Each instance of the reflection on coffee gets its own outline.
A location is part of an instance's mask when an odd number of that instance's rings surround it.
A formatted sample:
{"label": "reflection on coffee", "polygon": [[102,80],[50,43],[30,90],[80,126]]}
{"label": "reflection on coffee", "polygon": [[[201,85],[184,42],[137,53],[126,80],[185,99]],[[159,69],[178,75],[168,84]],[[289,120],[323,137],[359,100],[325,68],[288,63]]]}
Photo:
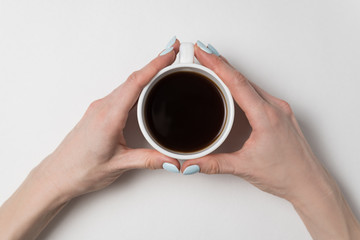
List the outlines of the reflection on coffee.
{"label": "reflection on coffee", "polygon": [[145,123],[153,139],[165,148],[172,151],[179,152],[193,152],[198,151],[212,144],[222,132],[226,117],[226,107],[223,95],[215,84],[208,78],[198,73],[182,71],[170,74],[161,79],[156,83],[148,94],[144,108]]}

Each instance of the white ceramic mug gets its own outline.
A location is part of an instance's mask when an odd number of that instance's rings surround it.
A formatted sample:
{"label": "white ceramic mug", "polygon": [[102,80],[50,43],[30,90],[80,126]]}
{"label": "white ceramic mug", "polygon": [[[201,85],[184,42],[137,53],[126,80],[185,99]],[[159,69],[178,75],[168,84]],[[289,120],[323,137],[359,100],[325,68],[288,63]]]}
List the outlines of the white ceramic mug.
{"label": "white ceramic mug", "polygon": [[[194,62],[194,45],[191,43],[181,43],[179,53],[179,62],[165,68],[158,72],[143,90],[140,95],[137,108],[137,116],[139,125],[142,133],[151,146],[163,154],[176,159],[184,160],[198,158],[206,155],[212,152],[222,144],[228,135],[232,127],[234,118],[234,104],[232,96],[228,88],[216,74],[211,70],[201,65]],[[194,72],[205,76],[216,84],[222,93],[225,103],[225,121],[220,136],[208,146],[196,152],[188,152],[186,153],[173,151],[163,147],[153,138],[147,128],[144,118],[144,108],[147,97],[153,86],[160,80],[166,76],[175,72],[180,72],[178,71]]]}

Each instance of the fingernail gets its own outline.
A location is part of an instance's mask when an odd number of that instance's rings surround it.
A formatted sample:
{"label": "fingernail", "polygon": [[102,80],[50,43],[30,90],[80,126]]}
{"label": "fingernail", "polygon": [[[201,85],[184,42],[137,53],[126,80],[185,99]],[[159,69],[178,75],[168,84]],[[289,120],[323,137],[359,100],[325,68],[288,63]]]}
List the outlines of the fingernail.
{"label": "fingernail", "polygon": [[162,166],[163,168],[163,169],[167,170],[167,171],[175,173],[179,173],[179,169],[173,164],[165,162],[165,164],[164,162]]}
{"label": "fingernail", "polygon": [[176,41],[177,37],[176,39],[176,36],[173,36],[167,44],[165,48],[166,48],[166,49],[171,47]]}
{"label": "fingernail", "polygon": [[189,175],[197,173],[200,171],[200,167],[197,165],[191,165],[189,166],[183,171],[183,175]]}
{"label": "fingernail", "polygon": [[220,56],[219,52],[210,44],[208,44],[207,48],[208,46],[208,50],[209,48],[212,52],[212,53],[216,55],[216,56]]}
{"label": "fingernail", "polygon": [[212,51],[205,46],[202,42],[198,40],[196,44],[197,44],[198,47],[201,47],[199,48],[206,52],[210,54],[212,54]]}
{"label": "fingernail", "polygon": [[171,48],[167,48],[160,53],[160,56],[164,55],[172,51],[173,49],[173,47],[169,47]]}

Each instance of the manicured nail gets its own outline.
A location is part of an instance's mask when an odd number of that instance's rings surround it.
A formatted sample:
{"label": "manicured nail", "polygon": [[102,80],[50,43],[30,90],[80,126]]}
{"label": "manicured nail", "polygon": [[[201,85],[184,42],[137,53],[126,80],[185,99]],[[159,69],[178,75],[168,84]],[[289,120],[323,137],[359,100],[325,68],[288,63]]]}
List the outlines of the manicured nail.
{"label": "manicured nail", "polygon": [[208,46],[208,50],[209,48],[212,52],[212,53],[216,55],[216,56],[220,56],[219,52],[210,44],[208,44],[207,48]]}
{"label": "manicured nail", "polygon": [[162,166],[163,168],[163,169],[167,170],[167,171],[175,173],[179,173],[179,169],[173,164],[165,162],[165,164],[164,162]]}
{"label": "manicured nail", "polygon": [[197,173],[200,171],[200,167],[197,165],[191,165],[187,167],[183,172],[184,175],[189,175]]}
{"label": "manicured nail", "polygon": [[165,48],[170,48],[172,45],[173,47],[173,45],[176,41],[177,37],[176,39],[176,36],[173,36],[169,42],[167,44]]}
{"label": "manicured nail", "polygon": [[173,47],[169,47],[171,48],[167,48],[160,53],[160,56],[164,55],[172,51],[173,49]]}
{"label": "manicured nail", "polygon": [[196,44],[197,44],[198,47],[201,47],[199,48],[206,52],[210,54],[212,54],[212,51],[205,46],[202,42],[198,40]]}

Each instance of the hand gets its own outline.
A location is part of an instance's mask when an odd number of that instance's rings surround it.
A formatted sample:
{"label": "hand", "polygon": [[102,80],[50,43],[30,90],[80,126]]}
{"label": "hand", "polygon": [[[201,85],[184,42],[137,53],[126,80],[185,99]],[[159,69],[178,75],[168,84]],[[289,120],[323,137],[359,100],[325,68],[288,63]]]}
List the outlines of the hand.
{"label": "hand", "polygon": [[43,181],[51,184],[51,188],[70,199],[76,196],[103,188],[110,184],[124,172],[131,169],[139,168],[160,169],[165,161],[174,164],[179,170],[180,166],[178,161],[168,157],[154,150],[148,149],[131,149],[127,147],[124,137],[123,132],[127,119],[129,110],[132,108],[144,86],[148,83],[159,70],[169,65],[174,61],[179,48],[179,42],[177,39],[173,46],[173,50],[166,54],[156,58],[142,69],[131,74],[127,81],[121,85],[106,97],[95,101],[90,105],[82,119],[66,137],[57,149],[38,166],[33,170]]}
{"label": "hand", "polygon": [[161,54],[142,69],[133,73],[124,83],[107,96],[92,103],[81,120],[62,142],[59,147],[35,168],[17,190],[0,208],[0,233],[1,239],[35,239],[42,230],[62,208],[66,205],[68,201],[77,196],[106,187],[114,181],[124,172],[131,169],[139,168],[160,169],[163,163],[167,162],[172,164],[179,169],[180,165],[178,161],[163,155],[154,150],[146,149],[131,149],[126,146],[123,132],[127,119],[129,110],[133,107],[142,89],[153,77],[158,71],[172,63],[179,49],[179,41],[174,38],[170,42],[171,46],[164,50]]}
{"label": "hand", "polygon": [[229,88],[235,100],[246,115],[252,128],[252,133],[242,148],[233,153],[227,154],[213,154],[202,158],[186,161],[182,167],[183,170],[190,165],[199,165],[201,172],[210,174],[219,173],[229,173],[242,177],[262,190],[287,199],[294,199],[298,194],[300,189],[310,183],[316,183],[321,184],[322,178],[327,175],[326,170],[318,162],[302,133],[291,109],[288,103],[272,96],[253,83],[248,80],[240,73],[230,65],[224,57],[206,53],[196,45],[195,50],[196,56],[200,63],[214,71],[224,82]]}
{"label": "hand", "polygon": [[[253,83],[248,80],[228,63],[210,44],[208,48],[199,41],[195,48],[195,54],[200,63],[214,71],[224,82],[229,88],[235,100],[244,112],[252,128],[252,132],[242,148],[231,154],[215,154],[196,159],[186,161],[182,167],[182,172],[190,172],[185,169],[199,169],[203,173],[211,174],[222,173],[234,174],[243,178],[260,189],[267,192],[286,199],[291,202],[314,239],[360,239],[360,226],[334,180],[320,163],[313,153],[302,132],[288,103],[269,94]],[[192,165],[197,167],[188,167]]]}

